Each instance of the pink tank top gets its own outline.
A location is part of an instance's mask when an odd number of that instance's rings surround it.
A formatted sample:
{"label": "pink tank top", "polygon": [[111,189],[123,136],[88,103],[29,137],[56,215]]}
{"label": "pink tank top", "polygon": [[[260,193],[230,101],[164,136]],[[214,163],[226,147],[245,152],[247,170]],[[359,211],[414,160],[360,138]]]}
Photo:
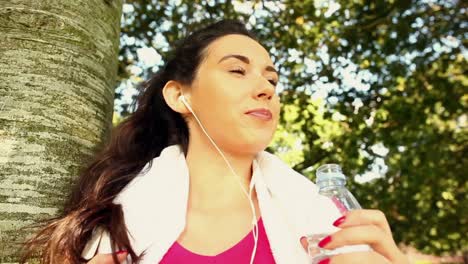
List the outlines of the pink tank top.
{"label": "pink tank top", "polygon": [[[220,263],[227,264],[249,264],[254,245],[254,240],[251,230],[244,238],[231,248],[214,256],[208,256],[202,255],[192,252],[185,248],[176,241],[171,247],[160,262],[162,264],[188,263],[193,264]],[[273,264],[275,263],[261,217],[258,223],[258,229],[259,233],[257,249],[254,260],[254,263],[265,264]]]}

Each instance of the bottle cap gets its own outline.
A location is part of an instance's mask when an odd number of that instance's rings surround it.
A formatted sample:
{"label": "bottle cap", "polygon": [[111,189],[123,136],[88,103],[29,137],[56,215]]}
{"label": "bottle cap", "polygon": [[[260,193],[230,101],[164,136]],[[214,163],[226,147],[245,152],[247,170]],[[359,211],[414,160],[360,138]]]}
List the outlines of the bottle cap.
{"label": "bottle cap", "polygon": [[316,174],[317,178],[317,182],[323,181],[334,180],[342,180],[346,181],[346,177],[342,172],[341,167],[337,164],[324,164],[318,168]]}

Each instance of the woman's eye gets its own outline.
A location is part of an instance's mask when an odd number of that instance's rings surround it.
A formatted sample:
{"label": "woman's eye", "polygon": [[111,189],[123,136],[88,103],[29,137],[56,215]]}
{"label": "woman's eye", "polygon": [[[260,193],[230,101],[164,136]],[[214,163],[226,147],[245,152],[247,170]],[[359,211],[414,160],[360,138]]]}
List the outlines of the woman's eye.
{"label": "woman's eye", "polygon": [[270,83],[274,86],[278,85],[277,84],[277,81],[273,80],[269,80]]}
{"label": "woman's eye", "polygon": [[230,72],[243,75],[245,74],[245,70],[241,68],[235,68],[237,69],[230,70]]}

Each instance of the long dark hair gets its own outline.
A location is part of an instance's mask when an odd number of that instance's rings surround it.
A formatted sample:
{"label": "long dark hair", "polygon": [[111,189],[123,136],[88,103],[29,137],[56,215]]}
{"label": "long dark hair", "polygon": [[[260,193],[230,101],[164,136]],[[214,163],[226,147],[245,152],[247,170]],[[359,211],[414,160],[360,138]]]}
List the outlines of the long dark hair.
{"label": "long dark hair", "polygon": [[[127,232],[121,206],[113,203],[114,199],[124,187],[136,177],[148,162],[151,166],[151,161],[160,154],[163,149],[170,145],[179,144],[187,154],[189,135],[188,127],[183,117],[168,106],[163,98],[162,89],[169,80],[176,80],[183,84],[190,85],[196,77],[197,69],[206,55],[207,46],[215,40],[223,36],[231,34],[240,34],[255,39],[252,33],[248,31],[243,23],[230,20],[224,20],[192,33],[180,43],[162,69],[153,76],[148,82],[144,83],[142,91],[136,101],[136,110],[113,130],[110,141],[104,148],[82,172],[61,215],[47,222],[33,238],[26,242],[22,264],[35,254],[39,254],[42,263],[78,263],[86,260],[81,257],[81,253],[96,227],[103,227],[110,235],[114,253],[118,248],[127,250],[133,261],[137,262],[141,259],[132,248]],[[116,254],[113,261],[117,263]]]}

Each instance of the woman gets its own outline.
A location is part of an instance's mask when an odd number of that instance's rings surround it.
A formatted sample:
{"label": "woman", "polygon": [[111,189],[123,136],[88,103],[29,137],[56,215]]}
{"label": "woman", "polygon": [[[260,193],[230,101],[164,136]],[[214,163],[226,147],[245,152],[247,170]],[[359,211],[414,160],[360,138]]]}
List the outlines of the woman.
{"label": "woman", "polygon": [[315,185],[289,168],[276,157],[263,151],[269,143],[277,126],[280,106],[275,87],[279,77],[267,52],[245,28],[243,24],[235,21],[221,21],[188,36],[175,51],[173,57],[147,84],[138,101],[137,110],[119,125],[107,147],[83,173],[62,216],[54,220],[30,242],[29,253],[45,242],[42,258],[43,263],[77,263],[86,259],[91,263],[117,263],[126,259],[130,262],[153,263],[309,263],[304,236],[314,233],[333,233],[319,244],[328,249],[350,244],[369,244],[374,251],[342,254],[322,261],[323,263],[406,263],[405,257],[396,247],[386,220],[381,212],[370,210],[353,211],[342,218],[331,202],[318,195]]}

